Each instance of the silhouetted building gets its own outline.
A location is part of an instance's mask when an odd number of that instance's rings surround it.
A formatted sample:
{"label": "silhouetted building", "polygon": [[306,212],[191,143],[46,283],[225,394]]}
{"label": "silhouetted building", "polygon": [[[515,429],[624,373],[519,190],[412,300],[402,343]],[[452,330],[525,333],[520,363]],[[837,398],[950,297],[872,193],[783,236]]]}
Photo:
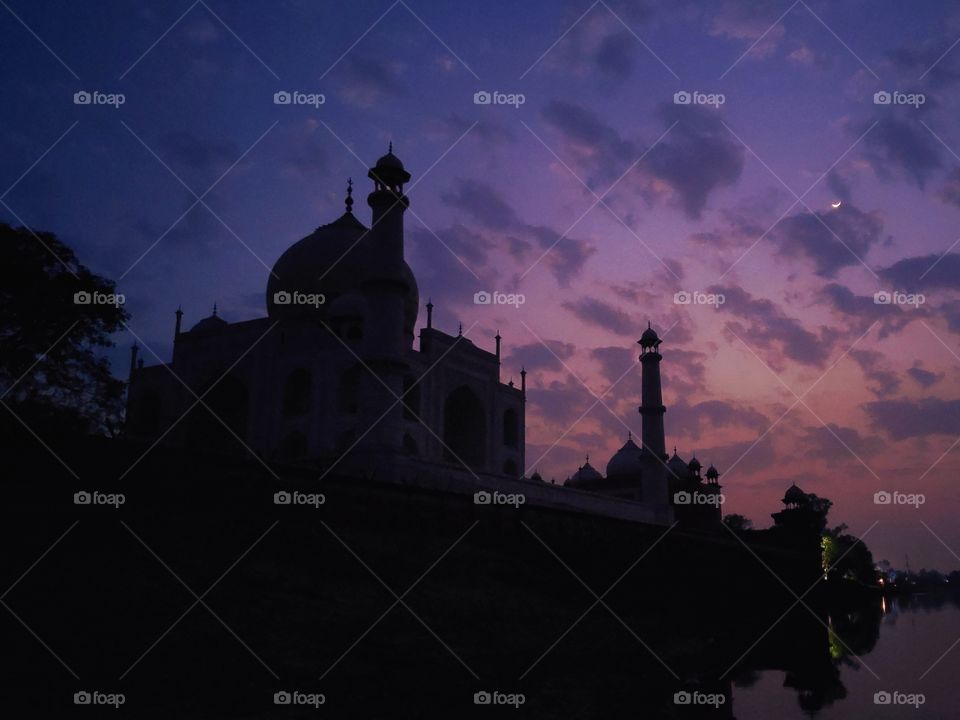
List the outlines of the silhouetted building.
{"label": "silhouetted building", "polygon": [[496,353],[482,349],[465,337],[448,335],[432,326],[432,304],[427,305],[427,323],[420,333],[419,349],[413,347],[419,304],[417,281],[404,259],[403,216],[410,202],[402,190],[411,176],[390,149],[368,173],[375,187],[368,197],[373,219],[369,229],[353,214],[352,184],[348,188],[345,214],[290,246],[275,263],[266,286],[267,317],[228,324],[215,310],[187,331],[181,331],[182,311],[177,311],[172,362],[163,365],[131,367],[127,414],[129,436],[208,451],[249,448],[266,459],[339,464],[344,472],[420,474],[425,466],[516,478],[524,472],[524,388],[500,382],[500,337],[496,337]]}
{"label": "silhouetted building", "polygon": [[806,493],[794,483],[787,490],[782,501],[784,509],[771,515],[774,521],[776,528],[787,534],[804,537],[818,537],[825,526],[826,512],[812,503],[811,496]]}

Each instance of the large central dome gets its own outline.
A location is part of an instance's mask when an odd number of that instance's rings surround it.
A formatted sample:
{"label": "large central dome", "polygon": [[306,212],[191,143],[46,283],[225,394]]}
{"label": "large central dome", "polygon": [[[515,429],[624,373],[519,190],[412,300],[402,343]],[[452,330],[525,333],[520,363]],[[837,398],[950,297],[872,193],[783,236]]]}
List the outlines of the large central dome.
{"label": "large central dome", "polygon": [[[322,226],[287,249],[276,262],[268,279],[266,300],[268,314],[272,319],[311,318],[327,321],[327,308],[340,296],[357,291],[369,275],[369,260],[377,250],[374,246],[375,235],[350,212],[352,201],[348,196],[348,211],[334,222]],[[416,322],[419,306],[419,295],[415,277],[406,262],[402,261],[401,276],[407,287],[404,303],[404,331],[412,336]],[[324,304],[319,306],[295,302],[294,293],[324,296]]]}

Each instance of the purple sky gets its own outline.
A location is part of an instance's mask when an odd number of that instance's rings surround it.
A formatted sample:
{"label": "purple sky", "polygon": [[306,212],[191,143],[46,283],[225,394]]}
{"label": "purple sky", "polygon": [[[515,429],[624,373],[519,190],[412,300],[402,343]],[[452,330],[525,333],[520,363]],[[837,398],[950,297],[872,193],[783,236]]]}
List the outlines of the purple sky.
{"label": "purple sky", "polygon": [[[729,511],[743,513],[765,527],[790,481],[835,501],[831,519],[867,536],[876,558],[947,569],[960,566],[957,516],[960,419],[960,253],[960,126],[956,124],[960,70],[960,12],[950,3],[799,2],[756,0],[620,3],[276,2],[73,3],[8,1],[0,13],[6,60],[0,69],[4,102],[0,220],[58,233],[90,268],[118,280],[138,335],[162,358],[170,355],[174,309],[182,303],[188,327],[218,305],[228,321],[263,315],[267,270],[288,245],[341,214],[346,177],[356,180],[359,217],[368,222],[366,169],[391,141],[413,176],[406,248],[424,300],[434,298],[437,326],[454,333],[460,320],[474,342],[491,350],[497,329],[504,336],[505,380],[529,369],[528,465],[559,481],[571,474],[587,454],[601,471],[630,428],[639,434],[639,367],[635,342],[649,319],[663,333],[667,445],[719,468]],[[474,305],[479,289],[524,293],[522,307]],[[925,494],[923,507],[874,505],[877,490]],[[282,90],[324,94],[322,106],[275,105],[272,96]],[[79,90],[124,94],[123,105],[75,105],[72,96]],[[524,94],[522,106],[473,103],[477,91]],[[923,294],[923,304],[876,304],[876,292]],[[678,291],[724,297],[720,306],[674,302]],[[115,366],[122,372],[131,338],[119,335]],[[682,90],[719,102],[676,104]],[[875,92],[898,93],[890,104],[876,104]]]}

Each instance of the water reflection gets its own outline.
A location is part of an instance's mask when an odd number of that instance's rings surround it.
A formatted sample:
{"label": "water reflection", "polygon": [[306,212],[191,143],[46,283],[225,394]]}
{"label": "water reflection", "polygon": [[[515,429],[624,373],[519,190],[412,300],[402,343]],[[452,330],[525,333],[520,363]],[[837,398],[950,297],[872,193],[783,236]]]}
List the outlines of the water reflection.
{"label": "water reflection", "polygon": [[[875,601],[830,610],[819,617],[806,609],[792,611],[772,633],[747,654],[734,677],[729,717],[749,718],[766,717],[773,711],[781,718],[811,716],[844,718],[859,717],[953,717],[955,692],[949,689],[960,660],[947,651],[960,634],[960,597],[945,593],[876,597]],[[875,692],[924,693],[920,714],[914,706],[876,705]],[[796,704],[789,701],[792,693]]]}

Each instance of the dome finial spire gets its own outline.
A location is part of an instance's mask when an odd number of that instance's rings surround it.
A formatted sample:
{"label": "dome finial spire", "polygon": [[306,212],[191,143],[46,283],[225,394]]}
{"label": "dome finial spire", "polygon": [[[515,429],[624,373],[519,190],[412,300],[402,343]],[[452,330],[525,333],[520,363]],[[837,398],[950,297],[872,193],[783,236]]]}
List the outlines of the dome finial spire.
{"label": "dome finial spire", "polygon": [[353,199],[352,198],[352,178],[348,178],[346,198],[345,199],[346,213],[352,214]]}
{"label": "dome finial spire", "polygon": [[214,317],[216,317],[218,312],[216,303],[214,303],[213,306],[213,311],[212,313]]}
{"label": "dome finial spire", "polygon": [[388,150],[389,153],[392,153],[392,139],[389,143]]}

